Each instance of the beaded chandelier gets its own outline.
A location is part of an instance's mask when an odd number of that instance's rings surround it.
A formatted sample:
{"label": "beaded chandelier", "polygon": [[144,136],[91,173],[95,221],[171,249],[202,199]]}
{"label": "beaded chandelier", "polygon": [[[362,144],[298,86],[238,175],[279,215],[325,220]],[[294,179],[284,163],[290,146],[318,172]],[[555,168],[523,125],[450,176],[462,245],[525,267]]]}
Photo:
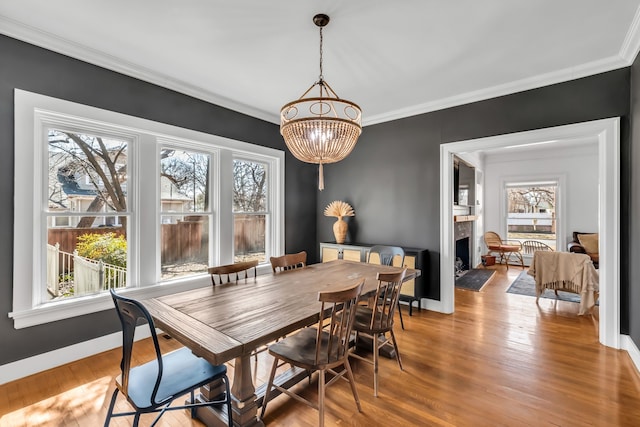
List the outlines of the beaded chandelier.
{"label": "beaded chandelier", "polygon": [[[301,161],[319,165],[319,190],[324,190],[323,164],[338,162],[346,157],[353,149],[362,130],[361,123],[361,110],[358,105],[348,100],[340,99],[336,93],[323,78],[323,27],[329,23],[329,16],[321,13],[313,17],[314,24],[319,27],[320,37],[320,72],[318,81],[312,84],[298,100],[287,103],[281,109],[281,122],[280,131],[288,148],[295,157]],[[319,90],[319,96],[313,96],[309,93],[317,86]]]}

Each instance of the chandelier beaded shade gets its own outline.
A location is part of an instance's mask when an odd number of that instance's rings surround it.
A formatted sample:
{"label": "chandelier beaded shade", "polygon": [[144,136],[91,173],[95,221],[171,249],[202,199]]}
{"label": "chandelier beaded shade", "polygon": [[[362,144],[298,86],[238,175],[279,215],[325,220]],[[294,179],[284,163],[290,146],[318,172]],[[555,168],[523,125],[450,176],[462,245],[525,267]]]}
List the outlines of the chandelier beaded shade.
{"label": "chandelier beaded shade", "polygon": [[[288,148],[295,157],[301,161],[319,165],[319,189],[324,190],[323,164],[334,163],[344,159],[353,149],[362,131],[361,122],[361,110],[358,105],[350,101],[341,99],[323,78],[323,27],[329,23],[329,16],[322,14],[318,14],[312,19],[319,28],[320,34],[320,73],[318,81],[312,84],[298,100],[287,103],[281,109],[281,122],[280,131]],[[316,86],[319,91],[319,96],[314,96],[310,94]]]}

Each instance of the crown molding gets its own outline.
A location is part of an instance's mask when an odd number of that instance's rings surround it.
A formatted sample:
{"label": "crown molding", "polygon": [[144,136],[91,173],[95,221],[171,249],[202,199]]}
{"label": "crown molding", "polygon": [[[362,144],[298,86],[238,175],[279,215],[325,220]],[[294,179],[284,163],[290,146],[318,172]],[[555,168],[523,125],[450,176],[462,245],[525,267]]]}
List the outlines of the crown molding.
{"label": "crown molding", "polygon": [[[0,15],[0,33],[116,72],[173,90],[237,112],[279,125],[279,118],[277,114],[264,111],[226,98],[204,89],[104,53],[4,17]],[[363,126],[368,126],[471,103],[564,82],[629,66],[633,63],[640,49],[640,6],[637,10],[618,55],[581,65],[537,76],[412,106],[364,118],[362,122]]]}
{"label": "crown molding", "polygon": [[529,90],[564,82],[629,66],[630,62],[618,56],[608,58],[561,70],[479,90],[401,109],[363,119],[363,125],[372,125],[454,107]]}
{"label": "crown molding", "polygon": [[239,103],[201,88],[133,63],[115,57],[98,50],[79,44],[0,15],[0,33],[8,36],[64,55],[144,81],[199,99],[203,100],[222,107],[266,121],[279,124],[279,115],[271,114],[245,104]]}
{"label": "crown molding", "polygon": [[637,7],[635,15],[627,33],[620,50],[619,55],[622,58],[630,65],[634,62],[640,50],[640,7]]}

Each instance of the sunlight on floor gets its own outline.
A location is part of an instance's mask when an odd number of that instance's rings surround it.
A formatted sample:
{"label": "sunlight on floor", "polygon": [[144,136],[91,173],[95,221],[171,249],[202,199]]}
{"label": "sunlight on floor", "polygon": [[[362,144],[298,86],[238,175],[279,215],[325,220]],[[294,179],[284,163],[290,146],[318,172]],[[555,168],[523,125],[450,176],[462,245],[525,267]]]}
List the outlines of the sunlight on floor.
{"label": "sunlight on floor", "polygon": [[103,377],[94,381],[56,395],[7,414],[0,418],[0,426],[3,427],[59,425],[60,420],[70,420],[74,426],[76,420],[81,421],[81,425],[100,425],[105,421],[101,417],[105,414],[102,408],[109,404],[104,400],[110,398],[113,381],[113,377]]}

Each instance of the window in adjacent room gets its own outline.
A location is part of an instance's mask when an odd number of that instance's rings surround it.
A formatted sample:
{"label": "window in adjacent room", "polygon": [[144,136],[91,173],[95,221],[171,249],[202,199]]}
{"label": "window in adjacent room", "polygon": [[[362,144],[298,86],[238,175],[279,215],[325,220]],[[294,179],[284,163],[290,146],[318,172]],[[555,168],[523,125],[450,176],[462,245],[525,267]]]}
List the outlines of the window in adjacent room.
{"label": "window in adjacent room", "polygon": [[521,241],[533,240],[546,244],[555,250],[556,246],[557,210],[557,196],[558,182],[511,182],[506,184],[507,228],[507,239]]}

